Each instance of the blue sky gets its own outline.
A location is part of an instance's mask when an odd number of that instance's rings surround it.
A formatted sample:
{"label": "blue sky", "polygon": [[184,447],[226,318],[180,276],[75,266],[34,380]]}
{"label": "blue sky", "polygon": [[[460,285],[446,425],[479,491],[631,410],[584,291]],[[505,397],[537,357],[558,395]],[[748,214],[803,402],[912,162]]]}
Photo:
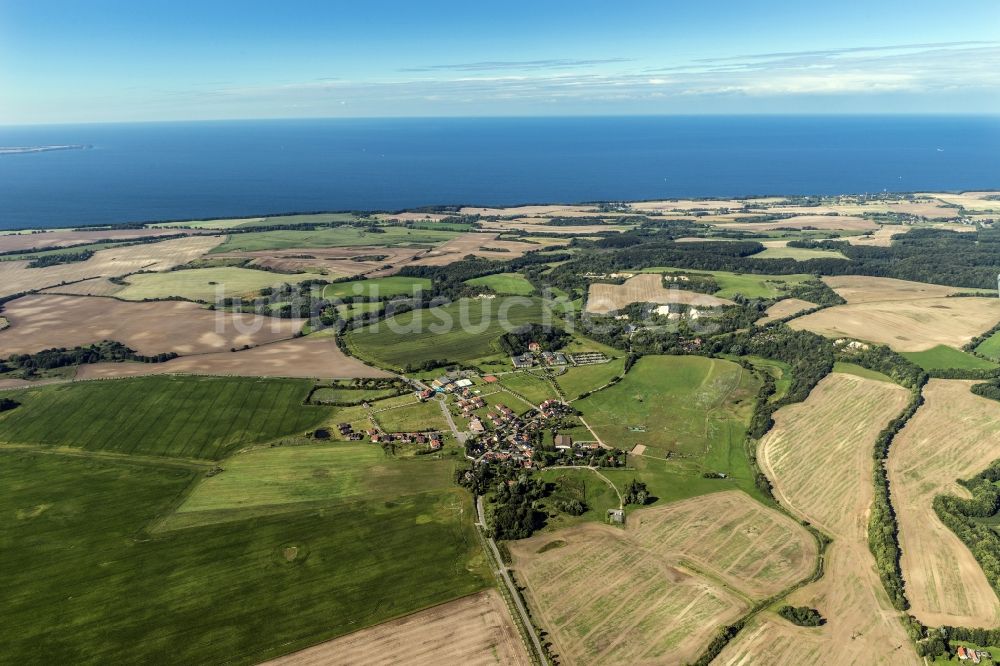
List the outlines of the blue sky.
{"label": "blue sky", "polygon": [[321,117],[744,113],[1000,113],[1000,3],[995,0],[824,2],[781,1],[645,2],[575,0],[571,2],[351,2],[132,0],[0,0],[0,124],[247,118]]}

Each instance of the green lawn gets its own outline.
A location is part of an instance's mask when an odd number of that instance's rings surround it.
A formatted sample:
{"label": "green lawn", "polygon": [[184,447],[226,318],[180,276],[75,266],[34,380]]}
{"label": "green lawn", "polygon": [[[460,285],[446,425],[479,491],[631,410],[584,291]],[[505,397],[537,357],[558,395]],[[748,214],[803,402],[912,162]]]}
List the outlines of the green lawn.
{"label": "green lawn", "polygon": [[374,401],[397,395],[398,391],[392,388],[374,389],[363,389],[339,387],[322,387],[312,393],[311,402],[318,403],[359,404],[365,401]]}
{"label": "green lawn", "polygon": [[363,228],[347,226],[340,226],[306,230],[281,230],[233,234],[225,242],[213,249],[211,253],[296,248],[319,248],[365,246],[381,246],[385,247],[423,245],[436,245],[456,237],[458,233],[446,231],[409,229],[402,227],[380,227],[381,232],[373,233]]}
{"label": "green lawn", "polygon": [[262,289],[285,283],[296,283],[308,279],[316,278],[316,274],[280,274],[272,272],[236,267],[218,267],[190,269],[153,273],[143,273],[131,275],[124,279],[130,284],[114,295],[118,298],[129,300],[138,300],[177,297],[214,303],[222,298],[254,295]]}
{"label": "green lawn", "polygon": [[1000,361],[1000,331],[992,335],[977,346],[976,351],[981,354],[995,360]]}
{"label": "green lawn", "polygon": [[[150,533],[146,529],[173,510],[188,488],[204,476],[201,472],[67,455],[2,451],[0,459],[0,566],[4,572],[4,602],[0,611],[0,640],[5,662],[46,664],[119,663],[193,664],[199,663],[253,664],[480,590],[493,584],[470,518],[474,509],[468,495],[433,472],[424,491],[402,496],[375,486],[370,500],[347,502],[342,495],[335,504],[275,515],[233,514],[228,522]],[[237,477],[229,487],[213,486],[205,496],[196,491],[189,501],[233,502],[233,486],[283,502],[288,485],[270,488],[252,473],[253,461],[245,466],[233,459],[233,467],[214,478],[221,484],[228,473]],[[287,473],[290,477],[309,477],[311,468],[339,474],[341,462],[312,460]],[[302,490],[324,498],[333,496],[316,479]],[[346,468],[368,465],[372,461],[345,460]],[[403,478],[404,488],[418,485]]]}
{"label": "green lawn", "polygon": [[466,281],[466,284],[477,286],[484,286],[488,287],[499,294],[510,295],[523,295],[525,296],[533,294],[535,290],[531,283],[521,275],[517,273],[501,273],[472,279]]}
{"label": "green lawn", "polygon": [[847,260],[847,257],[838,251],[807,248],[789,247],[769,247],[759,253],[752,255],[753,259],[779,259],[790,258],[798,261],[802,261],[812,259],[840,259]]}
{"label": "green lawn", "polygon": [[676,271],[693,274],[713,276],[720,288],[714,295],[721,298],[732,298],[738,294],[751,298],[775,298],[782,295],[786,292],[788,285],[798,284],[813,278],[809,274],[776,275],[744,274],[724,271],[694,270],[666,267],[645,268],[640,272],[650,272],[659,273]]}
{"label": "green lawn", "polygon": [[[760,382],[754,375],[733,362],[694,356],[647,356],[639,360],[621,382],[574,403],[588,423],[607,445],[629,450],[639,444],[646,445],[645,456],[630,456],[630,463],[643,473],[639,478],[650,483],[653,494],[665,498],[677,498],[735,486],[755,493],[745,448],[746,427]],[[703,472],[727,473],[728,480],[703,479]],[[619,476],[627,473],[614,471]]]}
{"label": "green lawn", "polygon": [[532,373],[522,371],[514,373],[502,375],[499,383],[514,392],[521,395],[531,403],[537,405],[548,399],[555,399],[559,397],[549,380]]}
{"label": "green lawn", "polygon": [[124,454],[217,460],[235,449],[285,436],[302,434],[318,425],[333,412],[331,408],[301,404],[311,387],[310,380],[263,380],[240,378],[203,378],[156,376],[140,378],[53,385],[4,393],[22,403],[19,408],[0,414],[0,442],[55,447],[59,446]]}
{"label": "green lawn", "polygon": [[438,402],[434,400],[423,402],[415,402],[413,396],[406,396],[412,404],[382,411],[374,414],[375,418],[384,430],[388,432],[414,432],[432,430],[451,431]]}
{"label": "green lawn", "polygon": [[323,289],[323,298],[330,299],[348,299],[358,295],[368,298],[389,297],[401,295],[411,295],[418,290],[429,290],[431,286],[431,280],[424,278],[395,276],[330,284]]}
{"label": "green lawn", "polygon": [[496,353],[491,343],[506,331],[524,324],[544,321],[541,301],[537,299],[490,299],[463,299],[444,306],[407,312],[366,327],[350,331],[345,338],[353,354],[376,365],[400,369],[409,364],[417,364],[431,360],[446,360],[450,362],[467,362]]}
{"label": "green lawn", "polygon": [[372,302],[346,303],[337,306],[337,312],[343,319],[351,318],[360,314],[364,314],[381,310],[385,304],[377,301]]}
{"label": "green lawn", "polygon": [[872,370],[863,367],[852,363],[841,362],[837,361],[834,365],[833,371],[854,375],[865,378],[892,383],[895,383],[892,378],[882,373]]}
{"label": "green lawn", "polygon": [[614,377],[620,375],[624,368],[625,358],[619,358],[603,364],[569,367],[565,373],[556,377],[556,381],[562,389],[568,400],[573,400],[583,393],[594,390],[604,385]]}
{"label": "green lawn", "polygon": [[902,352],[902,355],[925,370],[956,369],[992,369],[998,367],[996,363],[992,362],[944,345],[939,345],[931,349],[919,352]]}

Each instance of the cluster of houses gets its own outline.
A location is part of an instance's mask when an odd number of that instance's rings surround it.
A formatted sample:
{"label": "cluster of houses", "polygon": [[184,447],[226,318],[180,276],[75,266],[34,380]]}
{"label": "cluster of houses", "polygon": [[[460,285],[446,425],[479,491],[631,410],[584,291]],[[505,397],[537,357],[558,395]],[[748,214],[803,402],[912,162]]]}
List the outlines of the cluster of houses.
{"label": "cluster of houses", "polygon": [[439,432],[412,432],[386,433],[373,428],[367,432],[372,443],[388,443],[428,445],[431,451],[440,450],[443,445],[442,434]]}
{"label": "cluster of houses", "polygon": [[969,647],[959,646],[957,650],[957,655],[960,660],[969,660],[976,664],[980,663],[983,659],[992,659],[992,655],[987,651],[979,650]]}
{"label": "cluster of houses", "polygon": [[541,364],[549,366],[558,365],[565,365],[568,363],[566,355],[560,352],[543,351],[537,342],[531,342],[528,346],[528,351],[522,354],[510,357],[515,368],[529,368]]}
{"label": "cluster of houses", "polygon": [[419,394],[422,399],[430,398],[434,393],[452,393],[467,389],[473,385],[472,379],[464,378],[459,378],[455,379],[447,376],[443,376],[435,379],[431,382],[429,392],[426,390]]}
{"label": "cluster of houses", "polygon": [[348,423],[341,423],[337,426],[341,435],[351,441],[359,441],[363,439],[363,434],[359,432],[354,431],[352,425]]}
{"label": "cluster of houses", "polygon": [[[470,430],[480,436],[470,458],[481,462],[504,461],[514,460],[527,468],[533,467],[532,459],[536,434],[542,432],[548,424],[549,420],[569,412],[570,408],[566,404],[556,400],[545,400],[538,409],[523,416],[518,416],[511,408],[499,403],[486,415],[493,428],[488,432],[481,419],[475,416],[470,419]],[[568,441],[568,436],[559,436]]]}

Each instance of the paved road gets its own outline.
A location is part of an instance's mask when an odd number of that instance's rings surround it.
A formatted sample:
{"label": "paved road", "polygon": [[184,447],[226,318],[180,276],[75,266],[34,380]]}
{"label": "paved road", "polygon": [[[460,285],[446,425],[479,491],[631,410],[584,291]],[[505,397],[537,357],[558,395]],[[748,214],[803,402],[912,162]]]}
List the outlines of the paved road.
{"label": "paved road", "polygon": [[447,398],[443,396],[437,401],[452,431],[458,442],[464,444],[468,437],[467,433],[459,431],[447,406]]}
{"label": "paved road", "polygon": [[[486,541],[499,573],[507,587],[520,616],[522,623],[529,635],[541,664],[547,663],[544,649],[532,623],[521,597],[516,588],[503,561],[493,538],[487,536]],[[477,525],[485,529],[485,517],[482,496],[477,496],[476,501],[478,520]]]}

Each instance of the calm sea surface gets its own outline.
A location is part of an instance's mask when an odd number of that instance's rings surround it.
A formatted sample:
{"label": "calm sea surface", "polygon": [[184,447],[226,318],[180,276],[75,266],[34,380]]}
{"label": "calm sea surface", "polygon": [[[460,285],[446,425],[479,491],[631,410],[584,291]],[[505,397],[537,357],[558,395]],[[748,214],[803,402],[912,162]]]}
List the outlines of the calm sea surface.
{"label": "calm sea surface", "polygon": [[0,228],[38,227],[334,210],[391,209],[437,204],[503,204],[687,197],[1000,188],[1000,117],[911,116],[903,117],[708,117],[679,117],[249,121],[29,127],[0,127],[0,146],[88,144],[92,149],[0,156]]}

